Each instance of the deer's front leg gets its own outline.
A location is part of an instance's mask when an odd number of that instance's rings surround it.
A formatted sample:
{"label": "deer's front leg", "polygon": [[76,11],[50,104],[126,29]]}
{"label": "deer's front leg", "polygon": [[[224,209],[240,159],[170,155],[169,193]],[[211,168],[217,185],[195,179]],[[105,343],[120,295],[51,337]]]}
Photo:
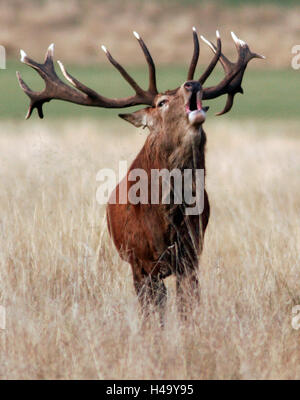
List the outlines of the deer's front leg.
{"label": "deer's front leg", "polygon": [[156,276],[146,275],[134,274],[134,286],[141,306],[141,310],[143,315],[144,320],[147,320],[152,310],[153,311],[157,311],[159,313],[160,323],[162,327],[164,324],[164,317],[167,299],[167,290],[164,284],[163,280]]}

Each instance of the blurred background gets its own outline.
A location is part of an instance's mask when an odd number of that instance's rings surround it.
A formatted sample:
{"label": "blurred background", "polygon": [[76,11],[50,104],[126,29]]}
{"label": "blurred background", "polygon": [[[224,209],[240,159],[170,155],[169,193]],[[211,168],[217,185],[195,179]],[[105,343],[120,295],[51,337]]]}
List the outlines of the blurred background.
{"label": "blurred background", "polygon": [[[242,118],[295,119],[299,118],[298,99],[300,91],[300,72],[291,69],[292,47],[300,42],[300,6],[297,0],[280,1],[276,0],[217,0],[213,1],[197,0],[85,0],[70,0],[63,2],[56,0],[13,0],[0,3],[0,44],[5,46],[7,54],[7,70],[0,70],[0,84],[2,93],[0,118],[23,118],[26,112],[27,99],[18,86],[14,71],[19,70],[27,83],[34,89],[41,89],[44,83],[33,70],[19,62],[19,49],[24,49],[28,55],[39,61],[43,60],[46,49],[50,43],[55,42],[55,60],[61,59],[69,71],[81,81],[104,94],[112,97],[130,94],[131,90],[109,63],[99,45],[104,44],[111,52],[136,78],[141,83],[145,83],[147,78],[146,64],[132,31],[136,30],[146,42],[156,63],[160,91],[176,87],[185,80],[192,51],[192,25],[197,28],[198,33],[211,40],[215,40],[215,30],[220,29],[224,53],[232,60],[236,58],[235,47],[230,35],[231,30],[248,43],[252,50],[266,56],[266,60],[254,60],[249,64],[243,83],[245,95],[236,97],[234,109],[224,118]],[[99,117],[103,118],[115,116],[118,112],[98,109],[88,109],[60,102],[52,102],[44,106],[46,117]],[[198,75],[210,59],[212,53],[202,41]],[[225,97],[212,102],[212,111],[219,110],[225,101]],[[220,80],[223,72],[218,66],[209,83]]]}

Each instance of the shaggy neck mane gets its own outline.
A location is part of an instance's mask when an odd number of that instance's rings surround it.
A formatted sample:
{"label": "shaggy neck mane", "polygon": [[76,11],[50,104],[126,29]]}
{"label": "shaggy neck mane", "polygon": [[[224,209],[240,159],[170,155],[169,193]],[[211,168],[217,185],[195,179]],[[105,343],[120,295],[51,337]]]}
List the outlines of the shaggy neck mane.
{"label": "shaggy neck mane", "polygon": [[161,132],[151,132],[148,137],[143,148],[139,154],[140,162],[148,164],[140,167],[147,169],[156,168],[160,169],[164,168],[171,170],[176,168],[183,169],[205,169],[205,153],[206,135],[202,127],[200,127],[196,134],[194,130],[189,131],[184,135],[168,133],[168,135]]}

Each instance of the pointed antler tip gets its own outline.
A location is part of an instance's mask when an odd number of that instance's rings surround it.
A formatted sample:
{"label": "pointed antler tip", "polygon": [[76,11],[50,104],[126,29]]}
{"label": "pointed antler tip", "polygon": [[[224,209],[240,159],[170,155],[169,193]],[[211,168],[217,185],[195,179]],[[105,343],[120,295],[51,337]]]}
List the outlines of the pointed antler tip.
{"label": "pointed antler tip", "polygon": [[48,51],[51,51],[53,54],[54,48],[54,43],[51,43],[48,48]]}
{"label": "pointed antler tip", "polygon": [[135,31],[133,31],[134,36],[139,40],[140,40],[140,35]]}
{"label": "pointed antler tip", "polygon": [[212,52],[216,52],[215,48],[213,46],[210,41],[205,38],[205,37],[201,35],[200,38],[214,51]]}
{"label": "pointed antler tip", "polygon": [[107,51],[108,52],[106,47],[103,45],[102,44],[101,48],[107,55]]}
{"label": "pointed antler tip", "polygon": [[231,30],[231,35],[234,41],[237,41],[238,39],[234,32],[232,31]]}
{"label": "pointed antler tip", "polygon": [[216,30],[216,37],[219,38],[220,38],[220,35],[219,30]]}
{"label": "pointed antler tip", "polygon": [[32,105],[30,105],[27,112],[25,116],[25,120],[28,120],[29,119],[31,115],[33,110]]}
{"label": "pointed antler tip", "polygon": [[73,80],[71,76],[68,73],[65,68],[63,64],[60,60],[57,60],[57,62],[60,68],[62,73],[67,80],[72,84],[75,86],[76,86],[76,85]]}
{"label": "pointed antler tip", "polygon": [[246,44],[245,42],[237,37],[234,32],[231,32],[231,34],[232,38],[237,45],[245,46]]}
{"label": "pointed antler tip", "polygon": [[194,26],[193,25],[192,29],[195,33],[196,31],[196,27]]}
{"label": "pointed antler tip", "polygon": [[20,61],[24,63],[25,61],[25,57],[27,57],[27,55],[24,50],[21,49],[20,52],[20,57],[21,55]]}
{"label": "pointed antler tip", "polygon": [[200,35],[200,37],[204,42],[210,46],[210,42],[202,35]]}

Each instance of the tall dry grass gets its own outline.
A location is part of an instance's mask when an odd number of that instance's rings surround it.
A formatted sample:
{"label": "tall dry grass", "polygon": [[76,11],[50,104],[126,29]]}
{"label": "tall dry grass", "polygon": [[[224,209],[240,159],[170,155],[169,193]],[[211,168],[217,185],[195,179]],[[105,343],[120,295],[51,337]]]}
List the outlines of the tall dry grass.
{"label": "tall dry grass", "polygon": [[0,378],[76,379],[118,378],[221,379],[300,378],[300,333],[291,327],[292,306],[300,302],[300,178],[299,139],[296,125],[276,123],[228,122],[219,120],[205,124],[208,135],[207,162],[207,185],[212,207],[211,217],[200,267],[201,305],[193,308],[190,320],[184,323],[179,320],[176,313],[173,278],[168,278],[169,298],[165,330],[160,330],[156,319],[150,327],[143,327],[137,313],[138,308],[129,266],[120,260],[107,234],[104,217],[104,207],[97,204],[95,197],[97,187],[96,174],[101,167],[117,167],[119,159],[133,159],[145,137],[121,122],[102,124],[90,121],[50,123],[33,121],[26,123],[1,123],[0,198],[0,304],[6,305],[7,325],[0,333]]}

